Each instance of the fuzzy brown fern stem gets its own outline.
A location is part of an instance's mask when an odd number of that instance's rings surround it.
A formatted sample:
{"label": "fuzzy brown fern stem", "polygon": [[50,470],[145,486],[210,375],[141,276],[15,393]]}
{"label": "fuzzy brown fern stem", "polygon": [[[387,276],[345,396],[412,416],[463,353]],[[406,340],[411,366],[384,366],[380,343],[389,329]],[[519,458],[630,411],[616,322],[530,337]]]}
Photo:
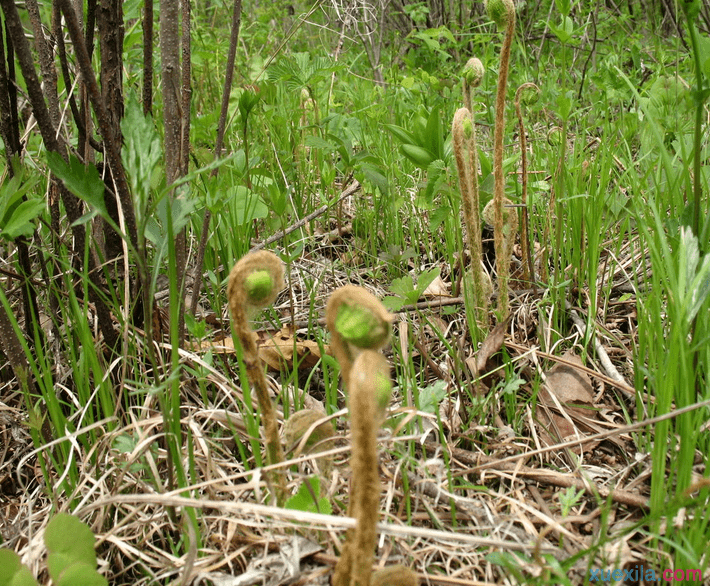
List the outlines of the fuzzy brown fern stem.
{"label": "fuzzy brown fern stem", "polygon": [[515,28],[515,8],[513,0],[487,0],[486,5],[489,15],[499,28],[505,28],[505,35],[501,51],[499,73],[496,98],[496,111],[494,135],[494,210],[495,214],[494,233],[494,241],[496,253],[496,268],[499,287],[498,306],[499,320],[503,320],[507,317],[509,310],[508,287],[510,258],[505,253],[506,245],[504,231],[504,217],[503,202],[505,190],[505,178],[503,168],[503,143],[505,127],[505,108],[507,83],[512,42]]}
{"label": "fuzzy brown fern stem", "polygon": [[522,186],[522,197],[521,202],[523,206],[522,212],[521,233],[521,245],[523,261],[523,281],[532,283],[534,288],[535,279],[534,266],[530,249],[529,230],[529,212],[527,204],[527,188],[528,184],[527,167],[527,144],[525,128],[522,113],[521,102],[530,103],[536,99],[540,91],[539,87],[533,83],[525,83],[518,87],[515,96],[515,107],[520,129],[520,134]]}
{"label": "fuzzy brown fern stem", "polygon": [[[284,461],[283,451],[279,437],[275,410],[268,393],[264,370],[258,355],[255,335],[251,330],[248,318],[248,311],[253,308],[263,307],[273,302],[279,292],[284,288],[283,269],[281,261],[272,252],[260,251],[246,256],[236,263],[229,276],[228,289],[228,296],[235,337],[235,346],[240,343],[249,382],[256,394],[264,428],[268,464],[278,464]],[[283,504],[286,493],[285,477],[282,470],[278,470],[273,476],[276,498],[279,505]]]}
{"label": "fuzzy brown fern stem", "polygon": [[326,311],[327,326],[331,334],[331,350],[340,364],[345,389],[348,393],[352,427],[353,457],[353,472],[348,513],[358,520],[355,530],[349,530],[333,575],[333,586],[369,586],[370,575],[376,536],[376,527],[379,505],[379,479],[377,470],[376,433],[391,391],[388,363],[376,352],[389,340],[393,316],[387,312],[378,299],[360,287],[348,285],[335,291],[330,297]]}
{"label": "fuzzy brown fern stem", "polygon": [[488,321],[487,310],[491,288],[483,269],[482,262],[481,227],[479,194],[477,172],[478,163],[474,121],[472,115],[467,108],[460,108],[454,115],[452,130],[453,149],[455,155],[462,201],[462,205],[468,243],[471,254],[471,271],[473,286],[474,315],[477,323],[480,327],[485,328]]}
{"label": "fuzzy brown fern stem", "polygon": [[349,586],[369,586],[377,536],[376,526],[379,516],[380,485],[377,455],[377,433],[384,414],[384,409],[381,405],[387,406],[391,392],[391,386],[388,363],[382,355],[372,350],[365,350],[358,356],[353,364],[349,385],[349,406],[351,422],[352,446],[352,493],[358,497],[353,504],[353,515],[357,521],[354,537],[351,545],[352,555],[352,564]]}

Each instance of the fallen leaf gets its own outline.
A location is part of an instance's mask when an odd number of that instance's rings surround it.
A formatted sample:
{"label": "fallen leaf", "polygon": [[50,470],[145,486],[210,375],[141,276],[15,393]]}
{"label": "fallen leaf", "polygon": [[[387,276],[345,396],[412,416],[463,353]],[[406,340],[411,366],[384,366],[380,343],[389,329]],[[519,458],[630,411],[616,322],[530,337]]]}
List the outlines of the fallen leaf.
{"label": "fallen leaf", "polygon": [[214,353],[221,354],[229,354],[234,353],[234,346],[232,336],[225,336],[209,340],[204,340],[198,343],[191,344],[191,349],[196,352],[205,352],[210,350]]}
{"label": "fallen leaf", "polygon": [[511,317],[509,316],[506,320],[496,325],[483,342],[480,348],[476,354],[465,361],[469,368],[473,377],[479,376],[479,374],[485,371],[486,365],[490,357],[494,354],[499,351],[503,343]]}
{"label": "fallen leaf", "polygon": [[[575,438],[590,431],[590,426],[582,422],[581,418],[596,419],[593,395],[594,391],[590,378],[585,372],[568,364],[556,363],[546,374],[545,382],[540,388],[538,395],[538,405],[537,418],[540,424],[540,436],[543,444],[552,445],[566,439]],[[566,362],[583,365],[579,357],[568,351],[562,357]],[[597,443],[586,444],[585,451],[595,447]],[[581,454],[581,447],[571,449],[577,454]]]}
{"label": "fallen leaf", "polygon": [[[295,350],[299,368],[309,369],[315,367],[321,357],[320,347],[315,341],[304,339],[294,338],[290,327],[286,326],[276,333],[262,331],[257,333],[258,338],[257,345],[260,359],[272,370],[279,371],[283,368],[293,368]],[[197,352],[205,352],[210,350],[214,353],[230,354],[235,352],[232,336],[227,336],[210,340],[205,340],[198,344],[194,344],[192,349]]]}
{"label": "fallen leaf", "polygon": [[[555,398],[564,406],[577,413],[586,416],[590,416],[590,408],[593,404],[593,396],[594,390],[589,376],[583,371],[567,364],[557,363],[546,373],[546,383],[541,389],[538,397],[550,406],[556,404],[550,393],[554,394]],[[568,351],[562,357],[568,362],[584,366],[580,358]]]}
{"label": "fallen leaf", "polygon": [[316,342],[311,340],[294,338],[290,326],[285,326],[281,331],[265,340],[259,347],[259,357],[273,370],[278,371],[284,367],[292,369],[294,362],[294,352],[298,367],[307,369],[315,367],[321,357],[320,348]]}
{"label": "fallen leaf", "polygon": [[422,294],[423,297],[449,297],[451,296],[447,285],[440,276],[437,276],[427,287]]}

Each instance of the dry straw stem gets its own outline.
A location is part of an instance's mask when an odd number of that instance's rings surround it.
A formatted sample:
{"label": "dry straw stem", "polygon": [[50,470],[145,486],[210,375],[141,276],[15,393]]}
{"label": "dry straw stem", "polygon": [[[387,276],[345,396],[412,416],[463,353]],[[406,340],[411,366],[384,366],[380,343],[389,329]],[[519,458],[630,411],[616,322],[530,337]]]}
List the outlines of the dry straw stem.
{"label": "dry straw stem", "polygon": [[[490,285],[486,286],[487,277],[484,273],[482,266],[481,226],[479,193],[477,171],[478,165],[474,123],[473,116],[467,108],[461,108],[455,113],[452,126],[453,148],[456,160],[465,223],[469,248],[471,253],[471,260],[476,321],[483,328],[487,323],[488,299],[490,295]],[[464,155],[468,151],[468,161]]]}
{"label": "dry straw stem", "polygon": [[[258,355],[255,335],[251,330],[248,318],[248,310],[266,306],[274,301],[279,291],[284,288],[283,267],[277,256],[267,251],[260,251],[246,256],[236,263],[229,276],[228,287],[228,296],[235,336],[243,351],[243,357],[249,382],[256,393],[265,433],[267,460],[268,464],[277,464],[284,461],[283,451],[279,438],[275,411],[268,393],[264,370]],[[277,503],[282,504],[286,494],[285,478],[281,469],[275,472],[276,493]]]}
{"label": "dry straw stem", "polygon": [[494,209],[495,213],[494,232],[494,241],[496,253],[496,268],[499,287],[498,308],[500,321],[507,317],[509,310],[508,290],[509,268],[509,258],[505,253],[504,218],[503,203],[505,188],[505,179],[503,169],[503,144],[505,125],[505,109],[506,91],[512,42],[515,28],[515,7],[512,0],[487,0],[486,5],[489,15],[500,29],[505,25],[505,36],[501,51],[496,100],[496,112],[494,136]]}
{"label": "dry straw stem", "polygon": [[515,107],[520,129],[521,164],[522,178],[522,197],[521,202],[523,206],[523,212],[521,228],[521,245],[523,261],[523,280],[533,283],[535,282],[534,265],[532,261],[529,238],[529,211],[527,205],[527,187],[528,183],[527,170],[527,145],[526,136],[521,106],[521,101],[530,102],[531,100],[527,95],[534,96],[535,101],[540,91],[539,87],[533,83],[525,83],[518,87],[515,96]]}
{"label": "dry straw stem", "polygon": [[352,285],[347,285],[338,289],[330,296],[326,310],[326,323],[331,335],[331,348],[340,365],[343,383],[347,390],[352,364],[359,353],[366,349],[377,350],[386,344],[389,338],[394,317],[384,307],[378,299],[363,288]]}

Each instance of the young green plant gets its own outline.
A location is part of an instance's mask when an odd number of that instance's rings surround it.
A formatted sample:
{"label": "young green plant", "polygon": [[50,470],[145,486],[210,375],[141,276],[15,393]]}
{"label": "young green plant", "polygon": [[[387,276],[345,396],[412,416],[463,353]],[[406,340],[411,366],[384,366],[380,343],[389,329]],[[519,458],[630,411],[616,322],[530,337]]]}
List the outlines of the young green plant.
{"label": "young green plant", "polygon": [[377,431],[384,418],[392,389],[388,363],[378,350],[387,343],[391,330],[392,317],[375,297],[360,287],[346,286],[335,291],[328,302],[326,315],[327,323],[332,336],[331,347],[341,366],[345,387],[349,395],[352,441],[352,479],[349,512],[357,520],[356,529],[349,531],[333,576],[333,586],[370,586],[374,584],[400,584],[406,586],[417,584],[416,574],[401,566],[389,567],[384,576],[373,576],[371,571],[377,536],[376,526],[378,517],[380,494],[377,454]]}
{"label": "young green plant", "polygon": [[[279,292],[284,288],[283,269],[280,259],[270,251],[260,251],[246,256],[236,263],[229,276],[228,289],[228,296],[235,337],[234,342],[241,347],[249,383],[256,393],[264,427],[268,465],[279,464],[285,460],[278,432],[275,410],[268,393],[264,370],[258,355],[255,335],[250,329],[247,310],[263,307],[273,302]],[[286,484],[283,470],[279,469],[273,477],[278,505],[282,505],[286,494]]]}

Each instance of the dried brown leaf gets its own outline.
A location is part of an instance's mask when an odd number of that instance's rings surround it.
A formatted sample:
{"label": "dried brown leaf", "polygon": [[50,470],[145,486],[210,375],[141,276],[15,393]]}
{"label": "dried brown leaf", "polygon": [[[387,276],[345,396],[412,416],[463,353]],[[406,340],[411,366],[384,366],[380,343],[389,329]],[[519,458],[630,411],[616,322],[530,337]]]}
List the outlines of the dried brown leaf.
{"label": "dried brown leaf", "polygon": [[510,321],[510,317],[502,322],[497,324],[489,334],[482,344],[475,356],[466,359],[466,363],[474,377],[485,371],[486,364],[491,356],[500,350],[503,344],[508,325]]}
{"label": "dried brown leaf", "polygon": [[450,297],[449,287],[443,280],[440,276],[437,276],[429,285],[422,294],[423,297]]}

